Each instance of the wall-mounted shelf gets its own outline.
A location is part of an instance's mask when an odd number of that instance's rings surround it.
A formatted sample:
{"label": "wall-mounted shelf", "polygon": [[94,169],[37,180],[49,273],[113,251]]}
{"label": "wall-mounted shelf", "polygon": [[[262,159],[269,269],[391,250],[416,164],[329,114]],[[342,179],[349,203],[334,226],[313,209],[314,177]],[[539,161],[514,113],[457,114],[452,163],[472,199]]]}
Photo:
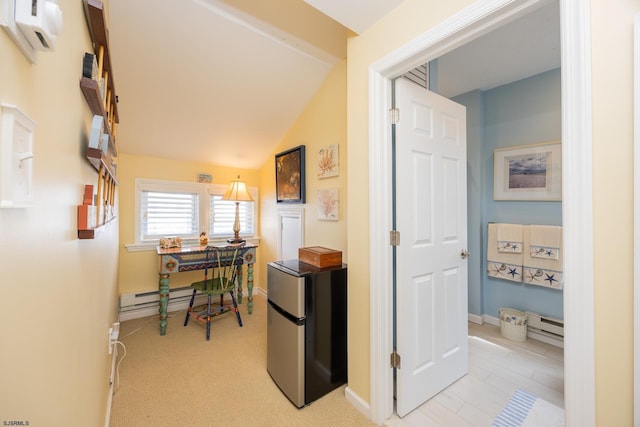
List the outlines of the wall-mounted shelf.
{"label": "wall-mounted shelf", "polygon": [[108,42],[108,32],[105,22],[102,0],[85,0],[85,11],[94,46],[94,51],[98,64],[98,79],[107,81],[102,94],[99,82],[90,78],[81,77],[80,86],[90,109],[94,114],[104,117],[104,132],[109,135],[109,153],[117,158],[116,123],[119,123],[119,118],[113,72],[111,64]]}
{"label": "wall-mounted shelf", "polygon": [[[101,116],[102,131],[109,137],[105,139],[99,138],[101,145],[92,143],[87,148],[86,157],[98,172],[97,195],[96,205],[92,206],[91,221],[85,222],[82,229],[79,220],[78,239],[93,239],[98,231],[116,217],[115,206],[115,193],[117,185],[117,172],[112,159],[117,156],[116,125],[119,121],[115,88],[108,43],[108,32],[105,19],[102,0],[84,0],[86,18],[91,35],[97,67],[95,79],[83,76],[80,81],[80,87],[87,103],[94,116]],[[106,148],[102,149],[106,143]]]}
{"label": "wall-mounted shelf", "polygon": [[100,167],[102,167],[115,183],[117,185],[116,173],[111,162],[103,152],[99,149],[88,147],[87,150],[87,158],[96,169],[96,170],[100,171]]}
{"label": "wall-mounted shelf", "polygon": [[78,229],[78,239],[84,240],[85,239],[94,239],[99,232],[110,222],[116,218],[112,217],[111,219],[97,227],[90,228],[84,229]]}
{"label": "wall-mounted shelf", "polygon": [[103,4],[103,0],[85,0],[85,10],[88,23],[94,45],[94,50],[96,55],[100,56],[101,46],[103,50],[102,70],[107,73],[108,86],[114,95],[111,101],[113,112],[113,121],[119,124],[119,117],[117,107],[117,102],[112,66],[110,60],[110,55],[108,45],[108,31],[104,17]]}
{"label": "wall-mounted shelf", "polygon": [[[85,99],[90,109],[95,115],[99,115],[103,117],[107,117],[107,114],[104,108],[104,104],[100,94],[98,82],[89,78],[83,77],[80,82],[80,86],[85,97]],[[109,151],[113,157],[117,157],[117,150],[112,130],[107,119],[104,123],[105,131],[109,136]]]}

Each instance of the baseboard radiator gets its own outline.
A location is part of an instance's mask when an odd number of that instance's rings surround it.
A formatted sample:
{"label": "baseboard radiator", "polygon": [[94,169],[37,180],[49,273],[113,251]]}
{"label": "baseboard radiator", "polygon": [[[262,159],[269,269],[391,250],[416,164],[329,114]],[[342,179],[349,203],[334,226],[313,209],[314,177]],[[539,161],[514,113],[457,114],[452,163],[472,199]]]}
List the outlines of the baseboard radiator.
{"label": "baseboard radiator", "polygon": [[[145,292],[120,295],[120,321],[128,320],[142,317],[151,316],[159,313],[159,290]],[[167,312],[177,311],[187,308],[193,291],[191,287],[187,286],[178,288],[170,289],[169,300],[167,308]],[[206,296],[198,293],[195,303],[197,305],[206,303]]]}
{"label": "baseboard radiator", "polygon": [[535,313],[530,312],[526,312],[528,324],[528,332],[530,333],[539,334],[553,339],[564,340],[564,321]]}

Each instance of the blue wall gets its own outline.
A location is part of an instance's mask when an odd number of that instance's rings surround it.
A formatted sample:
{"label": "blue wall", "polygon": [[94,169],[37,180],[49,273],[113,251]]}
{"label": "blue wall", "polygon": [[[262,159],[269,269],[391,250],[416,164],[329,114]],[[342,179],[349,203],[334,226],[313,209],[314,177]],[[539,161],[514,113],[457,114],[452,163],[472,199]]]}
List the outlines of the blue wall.
{"label": "blue wall", "polygon": [[483,106],[484,102],[484,93],[480,91],[473,91],[455,98],[454,101],[467,106],[467,182],[468,250],[471,255],[468,259],[468,312],[479,315],[483,314],[482,295],[482,276],[477,272],[482,270],[482,254],[484,250],[482,246],[483,238],[483,227],[481,221],[483,209],[483,185],[482,144],[484,128]]}
{"label": "blue wall", "polygon": [[561,102],[560,69],[556,69],[484,92],[475,91],[457,97],[453,100],[467,106],[468,134],[468,191],[469,247],[471,253],[482,254],[469,264],[469,314],[486,314],[497,317],[499,308],[504,307],[530,311],[563,319],[563,292],[558,290],[489,278],[486,273],[486,257],[487,223],[492,222],[553,225],[562,225],[562,202],[518,202],[493,200],[493,149],[561,140]]}

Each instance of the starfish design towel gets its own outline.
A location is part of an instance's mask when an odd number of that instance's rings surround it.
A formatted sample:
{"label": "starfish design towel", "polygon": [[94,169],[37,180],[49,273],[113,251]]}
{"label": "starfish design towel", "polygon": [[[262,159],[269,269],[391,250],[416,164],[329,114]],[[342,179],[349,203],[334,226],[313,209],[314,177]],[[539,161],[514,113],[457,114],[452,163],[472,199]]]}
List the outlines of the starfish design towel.
{"label": "starfish design towel", "polygon": [[[536,226],[532,225],[523,227],[524,242],[526,250],[523,255],[523,283],[557,289],[563,289],[563,263],[561,250],[561,227],[556,227],[555,233],[560,239],[555,244],[554,253],[556,257],[540,255],[541,256],[534,255],[535,248],[532,244],[534,237],[534,233],[544,226]],[[538,238],[538,242],[542,241]]]}
{"label": "starfish design towel", "polygon": [[[518,252],[512,251],[500,251],[498,244],[498,224],[489,223],[488,228],[487,261],[487,276],[517,282],[522,282],[523,278],[522,263],[523,255],[522,251]],[[522,227],[520,224],[520,231],[522,231]],[[519,246],[522,247],[521,243]]]}
{"label": "starfish design towel", "polygon": [[496,224],[497,230],[497,246],[499,252],[508,253],[522,253],[523,245],[523,232],[521,224]]}
{"label": "starfish design towel", "polygon": [[559,260],[560,243],[562,238],[562,228],[559,226],[530,225],[531,231],[529,248],[530,256],[536,258]]}

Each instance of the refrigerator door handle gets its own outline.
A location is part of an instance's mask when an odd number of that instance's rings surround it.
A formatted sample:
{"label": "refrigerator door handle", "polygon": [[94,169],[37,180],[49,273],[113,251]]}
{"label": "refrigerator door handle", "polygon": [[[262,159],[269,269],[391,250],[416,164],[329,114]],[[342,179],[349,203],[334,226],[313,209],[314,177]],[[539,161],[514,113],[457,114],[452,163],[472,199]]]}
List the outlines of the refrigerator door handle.
{"label": "refrigerator door handle", "polygon": [[268,304],[275,310],[284,317],[288,320],[294,323],[298,326],[301,326],[305,324],[306,316],[304,316],[300,318],[294,316],[290,313],[284,310],[276,304],[274,303],[270,300],[267,300]]}

